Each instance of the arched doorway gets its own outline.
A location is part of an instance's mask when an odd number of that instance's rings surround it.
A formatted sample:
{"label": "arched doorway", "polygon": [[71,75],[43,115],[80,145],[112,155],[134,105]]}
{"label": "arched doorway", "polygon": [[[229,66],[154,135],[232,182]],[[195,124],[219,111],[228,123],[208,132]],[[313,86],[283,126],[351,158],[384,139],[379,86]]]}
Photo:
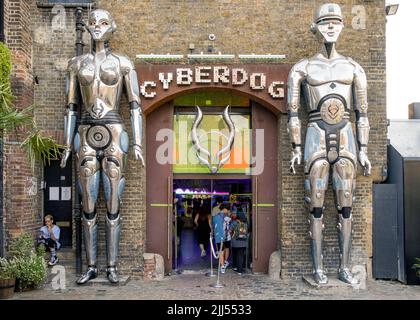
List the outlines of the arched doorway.
{"label": "arched doorway", "polygon": [[[277,117],[272,111],[258,103],[248,96],[237,96],[232,91],[226,90],[222,93],[216,94],[208,89],[196,91],[192,93],[186,90],[180,93],[170,101],[165,102],[146,115],[146,223],[146,251],[160,254],[164,258],[166,274],[172,271],[174,259],[173,234],[173,207],[174,183],[182,181],[205,181],[210,184],[210,192],[219,191],[214,189],[214,185],[221,185],[223,181],[230,181],[237,184],[249,185],[251,202],[249,205],[252,234],[249,250],[252,272],[267,272],[270,254],[277,249],[279,228],[278,227],[278,171],[277,167],[278,143]],[[176,128],[182,110],[187,118],[195,112],[194,105],[200,105],[205,112],[219,114],[226,104],[230,104],[234,113],[249,119],[250,141],[249,150],[251,155],[255,158],[257,151],[261,160],[258,170],[234,170],[224,169],[213,175],[202,163],[190,167],[188,163],[182,171],[182,167],[167,160],[178,153],[176,139],[172,140],[169,133]]]}

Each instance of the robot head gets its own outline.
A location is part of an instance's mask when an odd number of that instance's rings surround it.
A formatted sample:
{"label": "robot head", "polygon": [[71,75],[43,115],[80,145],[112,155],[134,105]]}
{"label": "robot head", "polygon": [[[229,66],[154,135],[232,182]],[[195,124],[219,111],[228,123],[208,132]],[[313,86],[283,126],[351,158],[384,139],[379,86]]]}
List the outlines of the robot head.
{"label": "robot head", "polygon": [[100,9],[96,9],[90,13],[87,28],[92,37],[93,41],[107,41],[112,37],[112,33],[116,31],[116,25],[112,17],[108,11]]}
{"label": "robot head", "polygon": [[311,27],[311,31],[316,35],[318,39],[324,43],[336,43],[341,32],[344,27],[343,22],[343,18],[340,6],[336,4],[331,3],[327,3],[320,6],[314,15],[314,19]]}

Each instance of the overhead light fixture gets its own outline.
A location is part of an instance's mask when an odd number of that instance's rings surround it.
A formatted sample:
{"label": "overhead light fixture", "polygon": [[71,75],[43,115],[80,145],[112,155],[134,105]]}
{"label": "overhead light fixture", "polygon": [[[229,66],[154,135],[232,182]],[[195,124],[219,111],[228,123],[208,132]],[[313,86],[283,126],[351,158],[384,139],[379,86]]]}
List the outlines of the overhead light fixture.
{"label": "overhead light fixture", "polygon": [[136,55],[136,58],[142,60],[174,60],[183,59],[184,57],[184,55],[172,54],[166,53],[168,54],[156,54],[150,53],[152,54],[140,54]]}
{"label": "overhead light fixture", "polygon": [[186,56],[190,59],[234,59],[235,57],[235,55],[231,54],[223,54],[220,52],[217,54],[205,54],[202,52],[199,54],[189,54]]}
{"label": "overhead light fixture", "polygon": [[397,13],[399,6],[399,4],[393,4],[389,5],[386,5],[385,9],[386,13],[387,16],[391,15],[395,15]]}
{"label": "overhead light fixture", "polygon": [[239,59],[252,60],[269,60],[286,59],[287,57],[287,55],[283,54],[270,54],[272,53],[266,54],[255,54],[251,53],[253,54],[240,54],[238,55]]}

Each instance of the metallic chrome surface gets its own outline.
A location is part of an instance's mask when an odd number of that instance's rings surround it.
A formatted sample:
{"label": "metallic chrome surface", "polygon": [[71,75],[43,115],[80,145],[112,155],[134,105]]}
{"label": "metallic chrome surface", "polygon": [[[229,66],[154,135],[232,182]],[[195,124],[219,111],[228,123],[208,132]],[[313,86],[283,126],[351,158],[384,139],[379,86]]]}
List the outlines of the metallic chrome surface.
{"label": "metallic chrome surface", "polygon": [[95,148],[103,148],[109,144],[111,139],[111,135],[109,131],[105,126],[101,126],[97,125],[98,126],[92,126],[87,132],[87,141],[89,145]]}
{"label": "metallic chrome surface", "polygon": [[348,159],[342,158],[333,165],[333,172],[332,177],[333,183],[333,187],[335,194],[335,199],[337,208],[352,207],[353,203],[353,198],[355,183],[356,175],[356,171],[353,162]]}
{"label": "metallic chrome surface", "polygon": [[[336,50],[335,44],[343,28],[343,16],[340,8],[337,4],[327,3],[319,7],[315,12],[311,30],[321,44],[321,50],[312,57],[300,61],[293,66],[290,72],[288,80],[288,130],[293,150],[292,154],[291,167],[294,173],[294,163],[299,161],[297,149],[300,145],[301,132],[299,114],[301,91],[306,103],[309,120],[304,148],[305,200],[311,211],[315,208],[323,208],[325,191],[328,185],[329,171],[332,165],[332,176],[337,208],[340,211],[346,207],[351,209],[355,192],[357,159],[365,169],[364,175],[370,175],[371,165],[367,155],[367,146],[369,138],[369,122],[367,116],[367,82],[366,75],[362,67],[351,58],[340,55]],[[320,227],[313,227],[323,223],[311,218],[312,250],[314,270],[318,269],[320,258],[320,242],[321,234]],[[347,257],[342,258],[344,264],[349,263],[350,249],[349,241],[347,236],[342,235],[340,247]],[[357,139],[359,150],[357,150],[353,129],[349,119],[350,108],[354,110],[356,114]],[[351,275],[348,266],[340,270],[340,279],[351,284]],[[323,277],[316,274],[317,281]]]}
{"label": "metallic chrome surface", "polygon": [[309,206],[310,212],[315,208],[322,208],[324,204],[325,194],[326,189],[327,191],[330,166],[328,162],[324,158],[314,162],[310,170],[310,174],[306,176],[308,183],[305,183],[306,196],[310,199]]}
{"label": "metallic chrome surface", "polygon": [[345,111],[345,108],[341,100],[335,98],[331,98],[322,103],[320,110],[321,119],[327,123],[332,125],[340,123],[343,119]]}
{"label": "metallic chrome surface", "polygon": [[369,121],[367,117],[363,116],[362,118],[361,116],[357,124],[357,128],[358,140],[359,145],[361,145],[366,146],[368,142],[369,138],[369,134],[370,128]]}
{"label": "metallic chrome surface", "polygon": [[89,266],[86,272],[82,274],[76,282],[80,285],[83,284],[87,283],[90,280],[96,278],[98,274],[98,270],[96,267],[90,266]]}
{"label": "metallic chrome surface", "polygon": [[96,266],[97,260],[97,237],[98,231],[97,216],[90,220],[85,217],[82,218],[82,222],[84,241],[86,253],[87,262],[88,266]]}
{"label": "metallic chrome surface", "polygon": [[138,107],[139,108],[131,109],[130,114],[131,112],[131,117],[130,119],[133,132],[133,144],[141,147],[142,145],[142,129],[143,131],[142,118],[141,109]]}
{"label": "metallic chrome surface", "polygon": [[351,123],[350,122],[346,124],[344,128],[340,130],[339,140],[340,142],[339,154],[340,158],[345,158],[349,159],[353,162],[354,168],[354,170],[356,170],[357,164],[357,151],[354,137]]}
{"label": "metallic chrome surface", "polygon": [[311,247],[311,251],[313,266],[313,273],[314,279],[317,283],[322,284],[326,284],[328,281],[328,279],[324,272],[323,267],[323,263],[322,246],[323,236],[322,234],[324,226],[323,225],[323,216],[316,218],[311,214],[309,219],[310,223],[310,227]]}
{"label": "metallic chrome surface", "polygon": [[339,222],[338,224],[339,238],[340,258],[339,275],[340,280],[350,284],[357,284],[358,280],[354,279],[350,271],[351,266],[350,263],[351,248],[352,236],[352,214],[349,218],[345,219],[343,217],[340,213],[339,216]]}
{"label": "metallic chrome surface", "polygon": [[115,267],[117,262],[119,247],[120,236],[121,226],[121,219],[120,215],[115,219],[111,221],[107,215],[106,218],[106,237],[107,259],[107,267]]}
{"label": "metallic chrome surface", "polygon": [[[229,129],[229,136],[227,137],[223,135],[227,141],[226,145],[218,151],[214,160],[216,161],[216,166],[212,165],[211,160],[212,158],[210,152],[200,144],[198,135],[197,130],[202,120],[203,116],[202,112],[199,106],[196,106],[197,110],[197,114],[192,126],[191,132],[191,136],[192,142],[196,149],[197,150],[196,155],[199,160],[208,167],[213,174],[217,172],[220,168],[225,163],[229,160],[230,156],[230,151],[232,147],[234,142],[235,132],[235,128],[234,123],[231,118],[229,113],[230,107],[229,105],[224,109],[223,117]],[[220,159],[224,152],[228,154],[224,158]]]}
{"label": "metallic chrome surface", "polygon": [[305,173],[309,173],[310,168],[315,161],[319,159],[325,159],[327,156],[326,146],[325,131],[321,129],[317,123],[310,123],[308,125],[305,143],[304,158],[304,169]]}
{"label": "metallic chrome surface", "polygon": [[[137,75],[133,64],[127,57],[113,53],[108,49],[108,43],[112,35],[116,30],[115,22],[109,13],[104,10],[98,9],[90,12],[87,27],[93,41],[93,48],[92,52],[72,58],[68,63],[67,93],[68,110],[65,119],[65,152],[60,166],[64,167],[70,154],[76,120],[75,105],[82,107],[80,123],[74,145],[76,153],[78,174],[84,212],[94,212],[98,195],[101,172],[104,183],[104,188],[108,211],[111,215],[118,213],[120,208],[120,201],[125,183],[123,176],[125,159],[128,151],[129,139],[119,112],[119,105],[122,92],[124,87],[130,104],[135,157],[144,164],[142,149],[142,123]],[[117,264],[120,223],[120,217],[119,219],[106,222],[107,237],[107,251],[108,267],[113,267]],[[84,220],[83,225],[85,236],[86,246],[89,250],[88,264],[96,262],[96,217],[95,223]],[[98,272],[90,268],[80,281],[84,283]],[[114,282],[117,278],[115,268],[110,272],[109,281]],[[80,102],[76,93],[80,89]]]}
{"label": "metallic chrome surface", "polygon": [[114,283],[119,283],[119,278],[117,272],[117,268],[115,267],[109,267],[106,269],[107,275],[107,279],[108,277],[109,282]]}
{"label": "metallic chrome surface", "polygon": [[66,112],[65,118],[64,129],[64,146],[68,148],[70,148],[71,147],[75,131],[75,129],[77,118],[77,112],[73,111],[68,108]]}

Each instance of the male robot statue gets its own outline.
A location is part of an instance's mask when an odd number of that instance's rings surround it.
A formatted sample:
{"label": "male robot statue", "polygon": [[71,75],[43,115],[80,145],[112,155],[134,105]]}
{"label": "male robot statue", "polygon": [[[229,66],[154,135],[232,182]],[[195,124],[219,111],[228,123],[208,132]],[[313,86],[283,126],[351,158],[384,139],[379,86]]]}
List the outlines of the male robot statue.
{"label": "male robot statue", "polygon": [[[65,117],[64,138],[66,148],[61,163],[61,167],[65,167],[73,146],[77,156],[78,185],[82,200],[83,215],[82,219],[83,233],[88,267],[86,272],[77,280],[77,284],[83,284],[97,276],[97,238],[98,228],[96,210],[96,203],[101,177],[102,178],[107,209],[106,224],[107,277],[112,284],[119,281],[116,267],[117,263],[121,225],[120,208],[120,201],[125,185],[125,180],[123,175],[126,157],[129,149],[129,139],[119,112],[119,103],[123,87],[125,87],[131,111],[131,121],[135,157],[144,167],[144,161],[142,149],[142,114],[140,106],[139,92],[136,72],[132,63],[127,57],[110,52],[108,48],[108,42],[116,28],[115,22],[108,11],[98,9],[90,13],[87,28],[93,40],[93,52],[70,59],[68,67],[68,104]],[[77,110],[78,106],[83,107],[81,111],[81,119],[77,120]],[[75,134],[76,121],[80,122]],[[80,89],[80,101],[77,93]]]}
{"label": "male robot statue", "polygon": [[[335,204],[338,211],[338,223],[340,256],[339,279],[350,284],[357,283],[350,271],[350,262],[352,227],[352,208],[356,183],[356,169],[358,159],[364,168],[364,175],[371,175],[371,165],[367,155],[367,148],[369,133],[369,124],[367,116],[367,81],[363,68],[350,58],[338,54],[334,46],[343,28],[343,19],[340,7],[336,4],[323,4],[315,13],[311,30],[322,44],[321,52],[310,58],[301,60],[293,67],[289,75],[288,84],[288,128],[293,150],[290,169],[295,174],[295,163],[300,164],[302,155],[301,146],[301,122],[298,115],[300,104],[301,88],[306,102],[309,119],[304,150],[305,194],[305,202],[309,205],[311,248],[314,280],[323,285],[329,281],[323,269],[322,242],[324,199],[330,173],[332,170],[332,183],[335,196]],[[353,105],[356,115],[358,152],[356,146],[352,126],[349,120],[350,110]]]}

